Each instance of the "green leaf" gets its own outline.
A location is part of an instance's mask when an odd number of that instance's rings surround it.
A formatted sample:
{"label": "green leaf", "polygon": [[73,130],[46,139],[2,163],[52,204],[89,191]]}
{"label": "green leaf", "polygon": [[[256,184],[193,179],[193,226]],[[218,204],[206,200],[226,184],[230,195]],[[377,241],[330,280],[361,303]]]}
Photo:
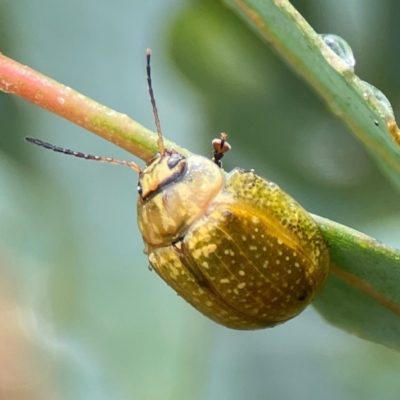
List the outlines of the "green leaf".
{"label": "green leaf", "polygon": [[385,172],[396,185],[400,188],[400,134],[394,119],[375,97],[367,94],[363,83],[346,64],[327,47],[318,35],[290,3],[285,0],[224,0],[229,5],[253,28],[299,73],[326,101],[331,110],[344,121],[364,144]]}
{"label": "green leaf", "polygon": [[331,266],[331,273],[327,285],[313,304],[326,320],[333,324],[358,336],[393,348],[400,349],[400,251],[394,249],[382,244],[374,239],[354,230],[320,217],[314,216],[330,246]]}

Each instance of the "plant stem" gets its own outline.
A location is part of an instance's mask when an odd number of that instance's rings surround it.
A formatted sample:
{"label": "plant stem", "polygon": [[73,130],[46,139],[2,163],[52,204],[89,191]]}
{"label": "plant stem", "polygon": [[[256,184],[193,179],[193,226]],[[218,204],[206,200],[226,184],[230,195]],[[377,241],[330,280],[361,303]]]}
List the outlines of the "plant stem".
{"label": "plant stem", "polygon": [[[130,118],[125,114],[120,113],[106,107],[66,86],[65,86],[42,74],[7,57],[0,53],[0,90],[4,92],[14,94],[32,103],[64,118],[92,132],[124,149],[147,162],[157,153],[157,136],[152,132]],[[188,151],[166,140],[167,147],[172,148],[187,155]]]}

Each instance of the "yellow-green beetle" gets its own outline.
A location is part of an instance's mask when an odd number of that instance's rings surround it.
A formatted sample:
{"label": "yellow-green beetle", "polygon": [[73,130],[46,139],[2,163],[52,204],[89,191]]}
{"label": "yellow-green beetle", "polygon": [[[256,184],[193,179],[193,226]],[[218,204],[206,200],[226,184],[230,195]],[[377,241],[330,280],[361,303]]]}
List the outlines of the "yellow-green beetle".
{"label": "yellow-green beetle", "polygon": [[315,222],[301,206],[275,184],[260,177],[252,170],[247,171],[237,168],[227,174],[221,168],[221,158],[230,147],[226,142],[226,135],[222,135],[220,140],[214,141],[214,160],[198,155],[185,156],[171,149],[166,149],[161,131],[150,78],[150,50],[147,54],[147,72],[150,94],[159,137],[158,144],[159,151],[142,171],[136,163],[89,155],[53,146],[35,139],[26,138],[31,142],[53,150],[88,159],[128,165],[139,173],[137,210],[139,226],[152,269],[188,302],[207,317],[229,328],[248,330],[275,326],[296,316],[314,299],[324,286],[329,272],[329,257],[327,245]]}

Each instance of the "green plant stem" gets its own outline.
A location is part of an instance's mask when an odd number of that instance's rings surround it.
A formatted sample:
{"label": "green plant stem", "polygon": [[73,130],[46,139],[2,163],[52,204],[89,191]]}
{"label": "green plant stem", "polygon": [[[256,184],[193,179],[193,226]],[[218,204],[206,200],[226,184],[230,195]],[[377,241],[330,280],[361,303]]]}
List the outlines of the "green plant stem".
{"label": "green plant stem", "polygon": [[[16,95],[32,103],[64,118],[90,131],[124,149],[147,162],[157,153],[157,135],[123,114],[106,107],[68,87],[63,85],[44,75],[7,57],[0,53],[0,91]],[[189,152],[166,140],[166,146],[186,154]]]}

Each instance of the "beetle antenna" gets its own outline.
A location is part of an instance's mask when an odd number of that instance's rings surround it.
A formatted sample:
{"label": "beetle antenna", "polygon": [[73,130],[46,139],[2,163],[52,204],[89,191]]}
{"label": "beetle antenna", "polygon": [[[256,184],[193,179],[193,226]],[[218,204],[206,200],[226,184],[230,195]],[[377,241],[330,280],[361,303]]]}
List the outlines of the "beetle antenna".
{"label": "beetle antenna", "polygon": [[112,164],[128,166],[138,173],[141,174],[141,169],[138,164],[132,161],[128,161],[118,160],[113,158],[107,157],[96,156],[56,146],[38,139],[33,138],[29,137],[24,138],[29,142],[44,148],[67,155],[71,155],[75,157],[82,158],[87,160],[91,160],[109,163]]}
{"label": "beetle antenna", "polygon": [[156,126],[158,137],[157,143],[160,154],[165,154],[165,148],[164,139],[162,133],[157,109],[152,86],[150,61],[151,55],[151,50],[148,48],[146,52],[146,58],[147,62],[146,64],[146,68],[148,87],[151,102]]}

